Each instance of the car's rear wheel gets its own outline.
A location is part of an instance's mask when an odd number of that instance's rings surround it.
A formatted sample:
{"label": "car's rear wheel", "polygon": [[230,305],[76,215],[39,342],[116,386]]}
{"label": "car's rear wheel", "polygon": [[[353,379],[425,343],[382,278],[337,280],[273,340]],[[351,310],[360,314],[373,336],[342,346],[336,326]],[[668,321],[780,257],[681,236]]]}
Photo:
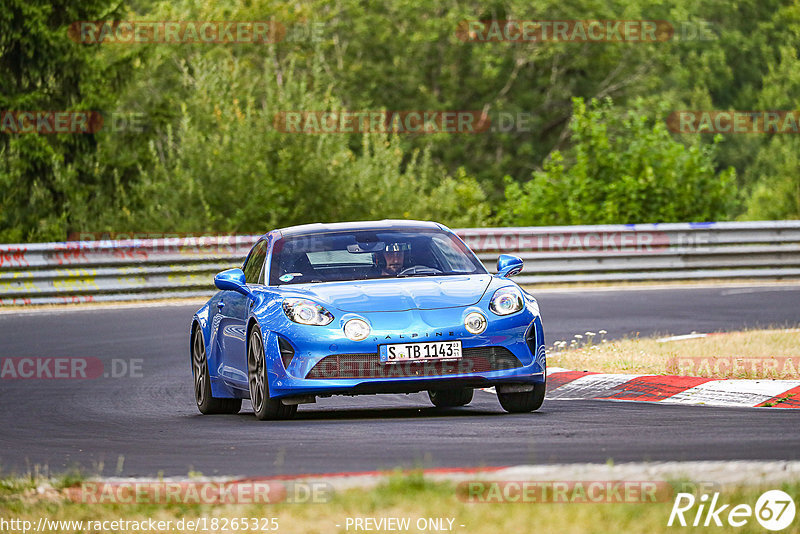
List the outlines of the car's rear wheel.
{"label": "car's rear wheel", "polygon": [[200,412],[205,415],[214,414],[235,414],[240,411],[242,399],[216,398],[212,396],[211,384],[209,375],[202,331],[198,326],[195,330],[192,345],[192,361],[195,397],[197,406]]}
{"label": "car's rear wheel", "polygon": [[438,390],[432,390],[428,391],[429,397],[434,406],[441,408],[463,406],[471,402],[474,392],[472,388],[460,388],[462,389]]}
{"label": "car's rear wheel", "polygon": [[250,334],[248,346],[248,378],[251,401],[256,418],[260,420],[291,419],[297,411],[297,405],[285,405],[278,399],[271,399],[269,393],[264,350],[261,332],[258,325],[254,325]]}
{"label": "car's rear wheel", "polygon": [[513,413],[525,413],[534,411],[540,408],[545,397],[546,387],[546,383],[536,383],[532,391],[516,392],[497,392],[498,399],[503,409],[508,412]]}

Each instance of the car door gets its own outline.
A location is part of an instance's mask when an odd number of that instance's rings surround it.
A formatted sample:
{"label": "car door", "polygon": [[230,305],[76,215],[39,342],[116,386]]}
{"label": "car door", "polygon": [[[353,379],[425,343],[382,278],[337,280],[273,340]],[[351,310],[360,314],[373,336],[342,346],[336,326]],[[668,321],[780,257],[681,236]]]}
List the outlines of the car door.
{"label": "car door", "polygon": [[[217,305],[221,316],[220,327],[220,338],[225,356],[221,374],[229,382],[240,387],[247,387],[246,325],[253,302],[250,298],[235,291],[225,291]],[[263,283],[262,274],[267,248],[266,240],[261,240],[253,247],[243,267],[246,283],[250,285]]]}

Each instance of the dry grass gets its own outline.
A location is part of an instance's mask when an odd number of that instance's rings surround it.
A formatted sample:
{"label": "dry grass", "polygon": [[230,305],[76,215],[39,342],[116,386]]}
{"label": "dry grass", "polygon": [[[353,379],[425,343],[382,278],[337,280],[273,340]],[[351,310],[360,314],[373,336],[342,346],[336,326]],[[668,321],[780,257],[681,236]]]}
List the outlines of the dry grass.
{"label": "dry grass", "polygon": [[[699,338],[668,341],[661,341],[657,338],[635,338],[609,342],[600,339],[600,335],[582,337],[570,345],[558,341],[550,350],[548,356],[548,365],[576,370],[610,373],[653,374],[676,374],[730,378],[773,378],[798,379],[800,368],[800,329],[775,329],[713,334]],[[778,362],[774,370],[768,360]]]}

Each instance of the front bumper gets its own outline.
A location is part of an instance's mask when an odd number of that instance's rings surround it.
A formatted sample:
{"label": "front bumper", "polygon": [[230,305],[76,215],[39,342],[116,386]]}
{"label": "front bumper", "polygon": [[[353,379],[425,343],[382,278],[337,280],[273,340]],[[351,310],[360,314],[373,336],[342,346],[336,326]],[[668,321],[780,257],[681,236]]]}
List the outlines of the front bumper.
{"label": "front bumper", "polygon": [[[270,396],[274,398],[319,395],[352,395],[378,393],[408,393],[427,390],[461,387],[488,387],[500,384],[529,384],[545,382],[546,364],[542,325],[535,303],[517,313],[504,317],[494,316],[474,306],[460,309],[353,314],[344,314],[327,328],[291,324],[277,331],[265,332],[265,347],[269,370]],[[462,341],[463,359],[453,361],[438,361],[380,364],[377,347],[382,344],[450,340]],[[353,342],[342,336],[341,326],[354,316],[368,320],[372,329],[371,335],[363,341]],[[489,320],[486,331],[479,335],[469,334],[462,320],[472,311],[481,311]],[[285,350],[288,342],[293,350],[291,361],[285,368],[281,359],[279,337]]]}

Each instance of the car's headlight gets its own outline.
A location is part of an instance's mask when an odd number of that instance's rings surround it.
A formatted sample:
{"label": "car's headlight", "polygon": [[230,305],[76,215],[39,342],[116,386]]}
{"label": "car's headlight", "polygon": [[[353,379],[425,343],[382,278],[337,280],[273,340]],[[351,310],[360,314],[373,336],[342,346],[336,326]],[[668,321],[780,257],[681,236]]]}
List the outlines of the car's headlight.
{"label": "car's headlight", "polygon": [[301,324],[312,325],[326,325],[332,322],[334,318],[324,307],[310,300],[298,298],[288,298],[283,301],[283,309],[287,317],[294,322]]}
{"label": "car's headlight", "polygon": [[502,316],[511,314],[522,310],[524,306],[523,297],[520,290],[515,287],[507,287],[499,289],[495,292],[490,302],[489,308],[494,313]]}
{"label": "car's headlight", "polygon": [[353,341],[360,341],[367,338],[371,330],[369,324],[361,319],[355,318],[350,320],[345,324],[343,329],[346,337]]}

